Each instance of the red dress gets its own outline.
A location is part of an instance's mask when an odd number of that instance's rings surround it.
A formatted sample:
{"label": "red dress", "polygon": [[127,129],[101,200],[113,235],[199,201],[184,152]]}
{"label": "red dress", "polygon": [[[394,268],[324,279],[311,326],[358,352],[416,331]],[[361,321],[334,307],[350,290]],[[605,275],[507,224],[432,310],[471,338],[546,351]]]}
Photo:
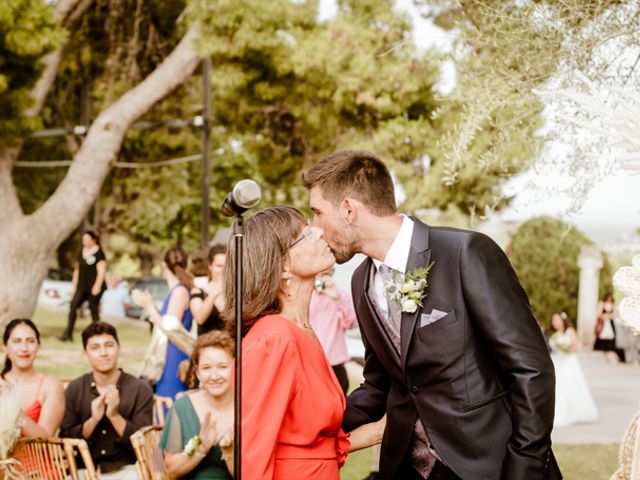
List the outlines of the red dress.
{"label": "red dress", "polygon": [[297,480],[306,479],[339,480],[339,469],[344,463],[350,443],[341,428],[345,402],[341,388],[320,346],[292,322],[279,315],[266,315],[255,323],[242,341],[242,478],[246,480]]}

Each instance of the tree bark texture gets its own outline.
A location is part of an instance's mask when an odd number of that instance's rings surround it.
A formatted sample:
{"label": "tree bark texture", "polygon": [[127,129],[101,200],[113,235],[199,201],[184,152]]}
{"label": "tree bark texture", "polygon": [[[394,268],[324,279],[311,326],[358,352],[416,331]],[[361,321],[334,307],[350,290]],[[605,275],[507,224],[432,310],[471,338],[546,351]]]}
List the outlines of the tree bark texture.
{"label": "tree bark texture", "polygon": [[3,254],[0,258],[0,325],[17,316],[31,316],[35,307],[39,288],[46,274],[48,261],[55,250],[82,221],[98,195],[102,184],[111,167],[116,160],[125,134],[130,125],[190,76],[201,60],[193,45],[197,32],[197,27],[191,27],[170,55],[143,81],[98,115],[91,127],[66,176],[51,197],[33,214],[24,217],[20,208],[11,179],[11,168],[15,159],[0,158],[0,248]]}

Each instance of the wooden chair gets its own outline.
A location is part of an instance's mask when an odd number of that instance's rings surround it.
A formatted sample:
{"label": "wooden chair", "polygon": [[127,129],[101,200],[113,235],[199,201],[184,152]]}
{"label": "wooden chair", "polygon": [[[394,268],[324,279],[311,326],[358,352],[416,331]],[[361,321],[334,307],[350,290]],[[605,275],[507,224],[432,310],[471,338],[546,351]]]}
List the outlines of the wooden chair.
{"label": "wooden chair", "polygon": [[157,425],[143,427],[131,435],[130,439],[136,455],[136,468],[138,475],[141,480],[170,480],[171,478],[167,472],[162,451],[159,446],[162,427]]}
{"label": "wooden chair", "polygon": [[85,440],[79,439],[41,438],[37,439],[26,439],[20,440],[13,457],[20,462],[18,469],[26,478],[42,480],[62,480],[66,479],[79,480],[78,469],[76,462],[75,449],[79,452],[85,464],[86,471],[84,479],[89,480],[97,480],[96,472]]}
{"label": "wooden chair", "polygon": [[163,426],[165,422],[166,412],[172,407],[173,403],[173,398],[156,395],[154,395],[153,421],[154,425]]}

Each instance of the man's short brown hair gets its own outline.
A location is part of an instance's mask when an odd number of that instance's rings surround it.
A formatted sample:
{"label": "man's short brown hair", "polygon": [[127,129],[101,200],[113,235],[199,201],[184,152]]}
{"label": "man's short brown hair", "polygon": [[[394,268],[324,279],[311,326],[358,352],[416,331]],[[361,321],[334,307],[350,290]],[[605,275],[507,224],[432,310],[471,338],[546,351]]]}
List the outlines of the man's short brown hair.
{"label": "man's short brown hair", "polygon": [[305,187],[309,189],[317,186],[321,189],[323,197],[335,205],[339,203],[346,197],[351,197],[363,203],[371,213],[377,216],[393,215],[396,211],[396,206],[393,182],[388,169],[382,160],[372,153],[367,151],[341,151],[323,158],[317,163],[302,173],[302,181]]}

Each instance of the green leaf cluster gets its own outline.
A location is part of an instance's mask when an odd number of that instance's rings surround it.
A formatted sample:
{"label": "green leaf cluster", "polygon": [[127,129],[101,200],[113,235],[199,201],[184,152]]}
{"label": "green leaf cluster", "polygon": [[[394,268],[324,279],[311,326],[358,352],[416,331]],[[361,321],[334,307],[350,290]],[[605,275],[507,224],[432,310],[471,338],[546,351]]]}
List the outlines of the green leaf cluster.
{"label": "green leaf cluster", "polygon": [[41,74],[42,66],[38,61],[41,56],[59,47],[65,39],[66,33],[54,16],[51,7],[40,0],[3,0],[0,4],[0,146],[14,144],[26,133],[37,126],[37,122],[21,117],[22,112],[32,104],[29,92]]}
{"label": "green leaf cluster", "polygon": [[[577,261],[582,247],[593,243],[588,237],[571,225],[561,220],[546,216],[531,219],[521,225],[513,236],[511,261],[521,283],[528,295],[534,312],[540,324],[546,328],[550,326],[550,320],[553,313],[563,311],[576,323],[579,285],[579,269]],[[604,265],[600,272],[600,298],[611,289],[612,270],[608,258],[604,255]]]}

